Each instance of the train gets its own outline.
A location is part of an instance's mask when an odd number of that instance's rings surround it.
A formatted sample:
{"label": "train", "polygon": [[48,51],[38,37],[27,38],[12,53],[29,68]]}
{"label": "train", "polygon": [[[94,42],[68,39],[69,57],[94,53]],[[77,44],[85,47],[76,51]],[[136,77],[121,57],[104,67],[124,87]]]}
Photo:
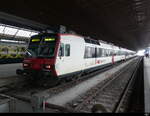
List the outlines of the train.
{"label": "train", "polygon": [[74,34],[69,34],[65,33],[61,34],[59,33],[53,34],[55,33],[41,33],[31,37],[30,40],[25,57],[23,61],[23,69],[19,69],[15,72],[19,75],[23,75],[32,80],[35,82],[37,80],[41,83],[48,82],[52,84],[56,84],[59,80],[63,79],[67,79],[71,78],[72,79],[78,77],[83,74],[87,74],[105,67],[111,65],[115,64],[115,63],[135,57],[136,52],[107,43],[103,41],[91,39],[91,38],[78,35]]}

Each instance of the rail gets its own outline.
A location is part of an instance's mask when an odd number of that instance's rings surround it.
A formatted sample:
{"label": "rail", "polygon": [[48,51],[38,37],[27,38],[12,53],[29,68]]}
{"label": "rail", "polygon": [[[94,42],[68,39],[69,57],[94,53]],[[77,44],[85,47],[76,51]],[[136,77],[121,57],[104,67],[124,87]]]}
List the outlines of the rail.
{"label": "rail", "polygon": [[136,68],[131,77],[129,81],[128,82],[128,83],[125,88],[122,94],[121,95],[121,96],[117,104],[116,105],[116,106],[113,111],[115,113],[119,113],[120,110],[124,101],[125,100],[127,95],[130,88],[133,84],[135,82],[136,76],[138,69],[140,66],[140,64],[143,59],[142,57],[137,64]]}

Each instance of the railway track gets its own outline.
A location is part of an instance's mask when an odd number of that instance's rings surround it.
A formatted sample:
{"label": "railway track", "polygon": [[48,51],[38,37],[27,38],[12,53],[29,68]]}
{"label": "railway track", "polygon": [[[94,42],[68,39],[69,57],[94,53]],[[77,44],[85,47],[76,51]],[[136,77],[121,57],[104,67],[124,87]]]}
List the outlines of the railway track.
{"label": "railway track", "polygon": [[113,78],[105,80],[101,83],[95,87],[88,91],[86,95],[80,97],[80,99],[77,99],[72,102],[67,104],[67,107],[71,107],[72,108],[76,110],[74,111],[87,112],[115,112],[115,113],[119,112],[123,112],[126,108],[127,105],[125,105],[128,100],[129,95],[130,97],[131,90],[133,83],[135,80],[134,76],[136,73],[139,63],[141,60],[140,58],[138,61],[134,61],[131,63],[125,68],[116,74]]}
{"label": "railway track", "polygon": [[[122,63],[120,63],[116,64],[116,65],[105,68],[99,71],[94,72],[88,75],[85,75],[81,78],[76,79],[78,80],[74,80],[70,82],[65,83],[67,82],[61,83],[62,84],[55,86],[57,87],[52,87],[48,89],[42,88],[35,88],[30,86],[28,87],[25,85],[27,88],[21,87],[20,86],[18,90],[18,86],[17,88],[12,88],[8,91],[4,91],[3,94],[4,94],[17,98],[21,100],[22,99],[23,101],[27,101],[29,102],[31,97],[31,93],[40,93],[45,95],[46,92],[47,96],[47,97],[51,97],[52,96],[68,89],[74,86],[79,84],[80,83],[81,83],[86,80],[102,72],[104,72],[112,68],[113,67],[117,66]],[[110,83],[111,78],[109,78],[102,81],[100,85],[101,85],[100,88],[95,87],[97,88],[95,89],[91,89],[92,92],[89,92],[93,95],[88,95],[91,97],[87,98],[84,98],[84,100],[80,100],[80,105],[78,105],[78,106],[74,108],[74,106],[69,109],[73,109],[75,112],[79,112],[81,111],[86,112],[86,110],[84,110],[83,111],[82,106],[86,105],[87,102],[92,101],[90,100],[94,98],[95,95],[96,97],[99,92],[97,92],[97,89],[102,89],[102,85],[104,89],[104,85],[109,81]],[[25,96],[24,95],[24,94],[20,93],[20,91],[23,91],[23,93],[26,91],[28,91],[28,93],[27,97]],[[120,70],[118,73],[121,74]],[[111,75],[115,77],[116,73],[115,75]],[[57,110],[57,106],[55,106],[56,108]],[[135,62],[135,61],[136,60],[132,61]],[[53,104],[52,106],[54,107]],[[19,94],[18,93],[19,90]],[[68,107],[67,105],[66,107]],[[89,112],[89,109],[88,110]]]}
{"label": "railway track", "polygon": [[113,112],[118,113],[122,112],[126,112],[128,108],[128,104],[129,96],[131,97],[131,93],[134,92],[132,90],[135,83],[137,77],[136,76],[138,70],[140,66],[140,64],[142,60],[142,58],[140,59],[139,60],[136,65],[135,69],[132,74],[131,77],[127,83],[124,89],[118,102],[116,105],[116,106],[113,111]]}
{"label": "railway track", "polygon": [[18,84],[26,82],[25,81],[25,80],[19,76],[12,76],[10,77],[1,77],[0,80],[0,93],[7,90],[9,91],[10,89],[16,87]]}

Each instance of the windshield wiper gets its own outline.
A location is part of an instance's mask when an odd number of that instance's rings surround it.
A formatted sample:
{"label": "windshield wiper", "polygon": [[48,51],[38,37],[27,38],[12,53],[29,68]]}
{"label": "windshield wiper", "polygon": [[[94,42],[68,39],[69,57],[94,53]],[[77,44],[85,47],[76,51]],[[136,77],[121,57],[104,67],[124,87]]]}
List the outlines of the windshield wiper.
{"label": "windshield wiper", "polygon": [[30,57],[35,57],[37,55],[31,50],[27,49],[27,53],[28,53]]}

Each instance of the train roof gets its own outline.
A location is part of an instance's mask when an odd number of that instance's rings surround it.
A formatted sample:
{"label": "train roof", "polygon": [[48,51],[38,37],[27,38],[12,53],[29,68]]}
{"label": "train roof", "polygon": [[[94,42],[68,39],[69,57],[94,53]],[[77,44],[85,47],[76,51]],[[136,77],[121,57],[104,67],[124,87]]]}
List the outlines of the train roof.
{"label": "train roof", "polygon": [[105,41],[92,39],[91,37],[87,36],[88,37],[80,35],[79,35],[72,31],[71,30],[68,34],[66,31],[66,28],[63,26],[58,27],[60,28],[60,31],[58,32],[54,31],[56,32],[48,32],[48,31],[37,34],[40,35],[48,35],[46,34],[50,35],[48,34],[53,34],[68,35],[77,36],[85,39],[85,42],[91,44],[95,44],[102,47],[103,48],[109,49],[120,50],[128,52],[130,52],[137,53],[134,51],[128,50],[128,49],[117,46],[111,43],[108,43]]}

